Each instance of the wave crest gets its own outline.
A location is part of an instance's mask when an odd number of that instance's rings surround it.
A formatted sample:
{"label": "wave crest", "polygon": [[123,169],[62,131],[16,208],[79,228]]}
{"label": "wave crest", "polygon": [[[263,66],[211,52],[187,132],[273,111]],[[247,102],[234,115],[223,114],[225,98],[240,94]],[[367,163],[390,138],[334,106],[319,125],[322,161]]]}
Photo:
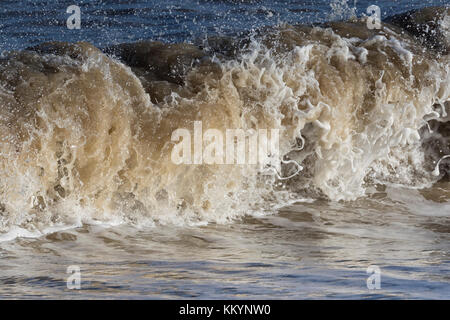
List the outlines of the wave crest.
{"label": "wave crest", "polygon": [[[51,226],[80,224],[85,222],[188,223],[221,222],[252,211],[272,210],[282,203],[304,197],[326,197],[332,200],[352,200],[364,195],[367,186],[377,184],[400,184],[418,188],[428,186],[449,173],[449,166],[443,160],[439,177],[432,174],[438,160],[449,153],[448,122],[450,91],[449,55],[426,50],[412,36],[404,35],[391,25],[385,23],[380,30],[366,30],[364,21],[333,23],[316,27],[283,25],[242,39],[216,38],[201,45],[144,42],[106,48],[103,52],[87,43],[48,43],[26,50],[7,54],[0,62],[0,142],[0,196],[1,232],[7,232],[19,226],[27,230],[41,231]],[[261,175],[262,169],[259,165],[178,165],[171,162],[172,132],[179,128],[192,128],[194,121],[202,121],[204,128],[213,128],[223,131],[234,128],[281,130],[279,163],[285,177],[291,175],[296,168],[290,160],[294,160],[305,169],[288,181],[279,181],[276,175]]]}

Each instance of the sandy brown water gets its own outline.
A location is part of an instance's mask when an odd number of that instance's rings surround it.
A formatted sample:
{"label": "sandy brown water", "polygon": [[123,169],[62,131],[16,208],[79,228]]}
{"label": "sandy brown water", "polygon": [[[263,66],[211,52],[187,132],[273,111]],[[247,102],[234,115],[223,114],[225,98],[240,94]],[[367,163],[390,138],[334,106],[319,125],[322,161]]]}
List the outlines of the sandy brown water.
{"label": "sandy brown water", "polygon": [[[35,298],[80,299],[144,298],[267,299],[305,298],[396,299],[450,299],[450,28],[448,10],[441,1],[410,1],[408,6],[381,0],[386,16],[427,5],[441,5],[386,19],[378,30],[368,29],[366,18],[352,18],[354,14],[364,12],[369,2],[358,1],[353,9],[348,1],[329,2],[289,1],[251,1],[238,5],[236,1],[205,1],[198,9],[188,8],[191,1],[133,2],[129,8],[120,3],[82,5],[84,27],[76,34],[67,32],[56,14],[65,4],[64,0],[43,10],[41,0],[29,2],[17,12],[14,2],[2,1],[0,15],[6,21],[0,33],[5,51],[0,57],[0,299]],[[279,130],[279,153],[262,151],[263,164],[191,163],[173,162],[174,132],[179,129],[192,130],[200,122],[205,130],[245,129],[250,137],[258,130]],[[81,270],[80,290],[68,288],[68,267]],[[367,281],[373,268],[380,270],[380,289],[369,288]],[[18,12],[31,13],[18,20]]]}

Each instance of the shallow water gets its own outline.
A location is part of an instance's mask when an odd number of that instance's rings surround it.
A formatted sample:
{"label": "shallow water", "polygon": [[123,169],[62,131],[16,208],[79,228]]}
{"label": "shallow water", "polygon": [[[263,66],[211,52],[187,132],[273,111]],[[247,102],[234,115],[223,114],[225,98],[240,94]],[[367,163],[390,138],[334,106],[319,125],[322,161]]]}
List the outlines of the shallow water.
{"label": "shallow water", "polygon": [[[0,278],[0,299],[32,298],[81,299],[111,298],[288,299],[450,299],[450,186],[448,179],[434,183],[431,173],[437,162],[450,148],[447,129],[432,122],[429,137],[421,130],[421,139],[430,143],[424,154],[433,156],[424,167],[416,149],[402,149],[395,155],[410,154],[408,161],[418,165],[412,169],[400,160],[385,168],[382,160],[377,166],[364,168],[364,174],[381,169],[363,195],[349,201],[338,193],[358,191],[364,177],[352,179],[348,165],[337,166],[335,174],[341,185],[314,180],[328,197],[307,188],[285,200],[250,188],[239,193],[242,206],[222,200],[229,194],[219,188],[236,179],[236,172],[223,171],[224,180],[207,180],[208,176],[186,171],[185,181],[200,184],[203,180],[218,187],[205,194],[214,212],[201,213],[182,211],[177,207],[159,207],[161,191],[148,200],[146,190],[135,190],[118,195],[125,204],[118,213],[109,207],[109,201],[123,189],[115,189],[116,172],[102,182],[101,165],[89,169],[93,177],[90,185],[76,186],[77,175],[71,177],[74,187],[61,197],[61,185],[50,179],[35,178],[29,158],[9,158],[0,152],[2,179],[9,181],[0,185]],[[446,5],[449,1],[332,1],[333,11],[329,1],[206,1],[130,1],[125,5],[115,1],[79,1],[82,12],[82,30],[65,29],[65,9],[73,1],[24,1],[19,9],[16,1],[3,1],[0,5],[0,50],[19,50],[48,41],[87,41],[100,48],[122,43],[148,39],[169,42],[194,42],[207,36],[223,35],[243,36],[252,29],[284,22],[289,24],[323,22],[363,13],[369,4],[378,4],[382,9],[383,17],[431,5]],[[158,88],[143,89],[137,77],[94,51],[85,61],[98,60],[103,64],[92,72],[91,82],[106,90],[102,100],[127,103],[127,92],[108,90],[136,80],[137,90],[132,92],[157,94]],[[0,94],[12,93],[19,103],[33,109],[33,85],[56,88],[60,81],[51,77],[54,65],[67,72],[68,76],[78,75],[78,61],[60,61],[58,55],[47,61],[38,55],[36,66],[21,56],[17,68],[30,65],[47,76],[23,86],[1,88]],[[46,132],[48,152],[36,153],[36,168],[55,171],[60,180],[62,169],[83,170],[72,153],[54,157],[59,152],[57,138]],[[48,182],[50,193],[57,198],[56,208],[40,207],[34,203],[44,186]],[[78,266],[81,271],[81,290],[71,290],[67,288],[68,266]],[[369,266],[378,266],[380,270],[380,289],[368,289]],[[100,139],[84,157],[90,158],[101,141],[111,148],[132,143],[118,138],[113,141]],[[121,177],[125,176],[118,162],[129,162],[128,150],[108,163]],[[86,198],[105,203],[105,211],[82,210]],[[401,96],[405,78],[394,78],[391,92],[394,100]],[[103,118],[92,111],[89,124],[81,129],[98,128],[106,132],[111,123],[93,122],[93,117]],[[118,75],[111,82],[101,81],[105,67],[115,67]],[[131,135],[116,123],[134,122],[119,113],[119,121],[113,123],[122,136]],[[407,115],[395,117],[395,122],[405,121],[405,130],[414,126]],[[89,99],[93,94],[82,86],[67,95],[81,96],[84,88]],[[139,211],[147,199],[158,212]],[[186,190],[173,190],[161,183],[161,190],[177,196]],[[139,182],[143,171],[136,170],[127,177]],[[448,68],[448,61],[440,56],[439,72]],[[223,120],[204,113],[213,126]],[[293,180],[287,188],[303,186],[304,180]],[[448,173],[448,160],[444,159],[440,168]],[[169,76],[169,84],[156,79],[171,89],[175,80]],[[366,165],[367,159],[355,157],[357,164]],[[18,166],[17,172],[11,172],[8,161]],[[24,128],[39,122],[26,119]],[[392,41],[384,47],[403,48]],[[109,186],[114,192],[98,197]],[[351,45],[337,39],[338,48]],[[327,96],[335,96],[339,90],[331,88]],[[14,66],[6,65],[7,71],[14,75]],[[163,108],[153,97],[154,108]],[[164,167],[157,172],[175,173]],[[6,84],[16,83],[5,75]],[[348,149],[342,148],[346,153],[335,159],[346,158]],[[408,57],[401,49],[398,58]],[[136,117],[145,122],[144,112]],[[16,133],[5,130],[8,138]],[[422,101],[428,102],[426,89]],[[75,141],[73,136],[67,135],[67,141]],[[320,39],[323,48],[330,44]],[[15,90],[25,93],[18,98]],[[310,139],[315,138],[315,131],[311,131]],[[106,157],[95,163],[106,163]]]}
{"label": "shallow water", "polygon": [[[321,202],[295,204],[280,210],[277,214],[261,217],[248,217],[230,224],[215,224],[199,227],[158,227],[140,230],[127,226],[108,228],[93,226],[58,232],[36,239],[19,239],[1,244],[1,257],[0,298],[132,298],[277,299],[315,299],[319,298],[346,299],[450,299],[450,256],[449,249],[450,235],[448,210],[439,212],[434,203],[420,198],[419,193],[408,190],[387,190],[397,194],[398,200],[389,200],[384,193],[375,193],[368,199],[348,204]],[[70,290],[66,288],[67,268],[71,265],[78,265],[81,270],[81,290]],[[381,273],[381,289],[367,289],[367,268],[371,265],[379,266]],[[402,196],[417,198],[424,210],[419,213],[411,213],[411,204],[401,201]]]}

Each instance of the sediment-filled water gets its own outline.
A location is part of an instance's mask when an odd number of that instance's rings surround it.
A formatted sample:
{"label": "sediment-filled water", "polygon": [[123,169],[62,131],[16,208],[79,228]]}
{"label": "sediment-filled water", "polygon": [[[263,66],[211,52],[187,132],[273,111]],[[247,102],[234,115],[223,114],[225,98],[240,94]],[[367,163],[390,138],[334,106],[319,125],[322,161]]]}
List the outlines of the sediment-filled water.
{"label": "sediment-filled water", "polygon": [[[414,2],[319,1],[269,1],[134,2],[126,5],[117,2],[81,4],[81,29],[67,30],[65,8],[73,3],[49,4],[43,1],[27,1],[20,10],[11,2],[2,2],[0,12],[4,26],[0,34],[3,52],[0,61],[0,297],[5,298],[419,298],[449,298],[450,198],[450,25],[448,3],[440,1]],[[174,163],[174,132],[181,128],[194,134],[195,123],[201,123],[203,132],[224,132],[240,128],[250,139],[254,132],[277,130],[279,153],[263,150],[265,162],[225,164],[226,157],[213,152],[214,163],[200,162]],[[367,6],[379,5],[383,20],[379,28],[368,28]],[[81,290],[67,289],[68,266],[81,268]],[[368,266],[378,266],[381,277],[380,288],[372,290],[367,287]],[[243,152],[248,160],[253,151],[248,147]],[[212,149],[203,140],[203,151]]]}

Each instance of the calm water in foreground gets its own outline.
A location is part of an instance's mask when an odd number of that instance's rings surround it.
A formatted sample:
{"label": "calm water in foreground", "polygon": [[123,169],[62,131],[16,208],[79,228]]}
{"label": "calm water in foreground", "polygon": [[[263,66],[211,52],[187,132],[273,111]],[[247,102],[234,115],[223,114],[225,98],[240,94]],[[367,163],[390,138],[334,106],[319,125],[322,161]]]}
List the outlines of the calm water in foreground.
{"label": "calm water in foreground", "polygon": [[[441,204],[426,200],[415,191],[392,190],[394,200],[389,200],[384,193],[374,194],[371,198],[347,204],[321,202],[297,204],[285,208],[275,215],[263,217],[249,217],[231,224],[196,227],[159,227],[141,230],[126,226],[109,228],[92,226],[56,233],[37,239],[20,239],[0,244],[0,298],[183,298],[242,299],[326,298],[363,299],[398,298],[428,298],[433,299],[450,298],[450,230],[449,203]],[[67,269],[69,265],[78,265],[81,270],[81,291],[66,289]],[[377,265],[381,272],[381,289],[369,291],[366,281],[369,276],[366,272],[369,265]]]}

